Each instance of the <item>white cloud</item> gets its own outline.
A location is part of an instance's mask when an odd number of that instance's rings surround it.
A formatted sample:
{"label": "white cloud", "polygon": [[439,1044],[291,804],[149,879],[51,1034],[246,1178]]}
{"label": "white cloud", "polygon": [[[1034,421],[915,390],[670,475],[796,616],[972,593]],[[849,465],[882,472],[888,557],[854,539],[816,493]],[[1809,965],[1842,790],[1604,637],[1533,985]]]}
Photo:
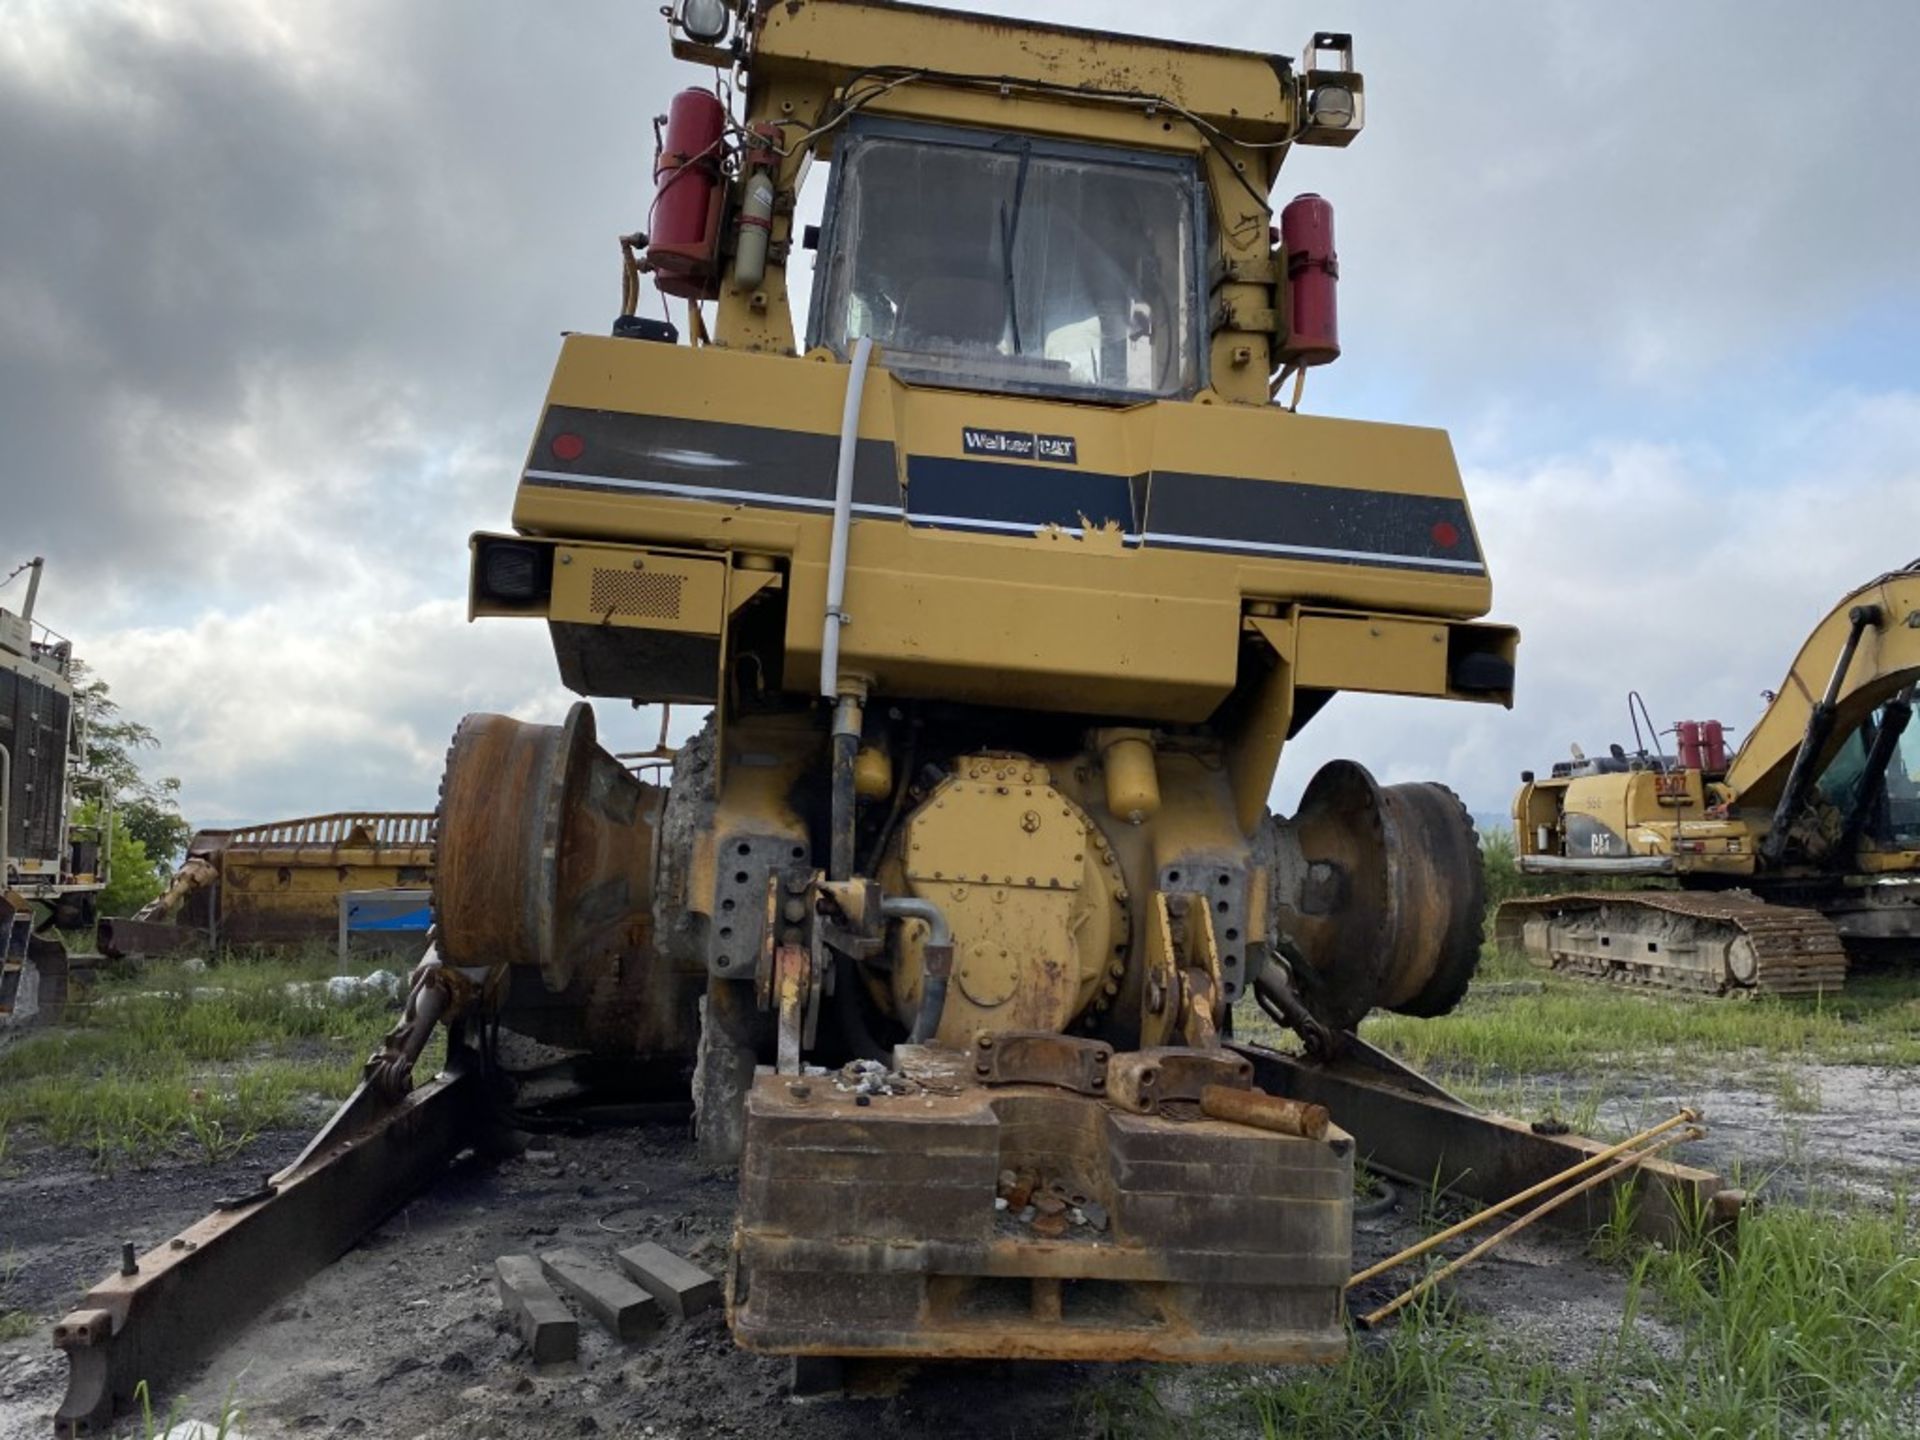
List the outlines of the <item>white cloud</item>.
{"label": "white cloud", "polygon": [[[558,719],[566,702],[538,626],[461,620],[466,531],[506,522],[517,456],[533,423],[557,331],[605,325],[615,292],[613,236],[644,223],[651,115],[704,72],[670,64],[654,7],[610,0],[564,6],[363,0],[293,6],[253,0],[17,0],[0,14],[0,185],[8,200],[0,251],[0,485],[9,503],[1,558],[51,557],[41,614],[73,635],[131,712],[160,730],[194,817],[262,817],[338,804],[421,804],[462,708]],[[1524,627],[1518,711],[1340,698],[1289,753],[1281,792],[1296,790],[1334,741],[1390,778],[1451,777],[1477,808],[1500,808],[1518,768],[1620,733],[1624,688],[1640,683],[1661,721],[1710,711],[1743,726],[1813,617],[1871,568],[1913,558],[1920,400],[1911,390],[1853,390],[1827,351],[1859,315],[1920,311],[1912,258],[1920,191],[1902,183],[1920,101],[1903,68],[1920,39],[1920,7],[1864,4],[1820,16],[1817,43],[1848,79],[1815,97],[1804,8],[1739,0],[1607,8],[1403,3],[1368,8],[1357,37],[1369,84],[1369,131],[1352,150],[1295,155],[1279,193],[1320,188],[1339,204],[1347,358],[1308,390],[1315,411],[1452,423],[1505,618]],[[1166,5],[1064,0],[1024,7],[1041,18],[1284,50],[1339,10],[1292,7],[1283,26],[1228,0]],[[1728,434],[1726,387],[1751,395],[1750,435]],[[1913,341],[1896,327],[1889,364],[1910,368]]]}
{"label": "white cloud", "polygon": [[1517,700],[1512,713],[1486,707],[1353,696],[1338,697],[1288,751],[1275,798],[1290,806],[1318,764],[1338,753],[1361,759],[1383,780],[1444,779],[1478,811],[1504,811],[1522,768],[1544,769],[1577,742],[1591,752],[1631,739],[1624,697],[1638,688],[1661,729],[1682,718],[1720,718],[1743,737],[1815,622],[1854,587],[1920,557],[1920,392],[1837,393],[1804,413],[1756,418],[1752,449],[1768,458],[1759,473],[1733,474],[1730,460],[1712,449],[1601,440],[1575,453],[1502,468],[1469,468],[1466,482],[1496,583],[1493,617],[1522,628]]}

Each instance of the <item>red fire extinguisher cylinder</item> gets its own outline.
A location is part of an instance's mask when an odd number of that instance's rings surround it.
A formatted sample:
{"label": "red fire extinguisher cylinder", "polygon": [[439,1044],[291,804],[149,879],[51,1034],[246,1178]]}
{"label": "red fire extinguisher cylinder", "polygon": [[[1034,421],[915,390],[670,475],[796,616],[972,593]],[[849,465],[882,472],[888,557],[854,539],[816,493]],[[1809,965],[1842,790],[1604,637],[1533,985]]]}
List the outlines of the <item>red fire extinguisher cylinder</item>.
{"label": "red fire extinguisher cylinder", "polygon": [[1680,768],[1691,770],[1703,769],[1702,761],[1701,726],[1698,722],[1687,720],[1677,722],[1675,727]]}
{"label": "red fire extinguisher cylinder", "polygon": [[722,147],[726,119],[723,104],[713,93],[691,88],[675,94],[670,104],[663,141],[654,169],[655,194],[650,217],[647,260],[661,292],[695,298],[707,295],[718,268],[722,191]]}
{"label": "red fire extinguisher cylinder", "polygon": [[1280,225],[1291,307],[1288,335],[1282,356],[1296,366],[1315,366],[1330,363],[1340,355],[1336,292],[1339,270],[1333,235],[1333,209],[1330,202],[1314,193],[1298,195],[1282,209]]}
{"label": "red fire extinguisher cylinder", "polygon": [[1725,727],[1717,720],[1709,720],[1702,723],[1703,768],[1710,772],[1725,773],[1729,763]]}

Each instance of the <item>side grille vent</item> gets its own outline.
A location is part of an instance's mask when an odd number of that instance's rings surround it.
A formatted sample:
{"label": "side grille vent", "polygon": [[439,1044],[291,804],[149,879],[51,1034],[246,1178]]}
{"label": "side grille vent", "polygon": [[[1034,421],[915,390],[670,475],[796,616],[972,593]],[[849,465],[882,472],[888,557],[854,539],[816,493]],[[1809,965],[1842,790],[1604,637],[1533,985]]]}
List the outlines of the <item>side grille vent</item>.
{"label": "side grille vent", "polygon": [[592,578],[590,606],[600,616],[615,615],[657,620],[678,620],[682,612],[682,593],[687,576],[677,574],[596,567]]}

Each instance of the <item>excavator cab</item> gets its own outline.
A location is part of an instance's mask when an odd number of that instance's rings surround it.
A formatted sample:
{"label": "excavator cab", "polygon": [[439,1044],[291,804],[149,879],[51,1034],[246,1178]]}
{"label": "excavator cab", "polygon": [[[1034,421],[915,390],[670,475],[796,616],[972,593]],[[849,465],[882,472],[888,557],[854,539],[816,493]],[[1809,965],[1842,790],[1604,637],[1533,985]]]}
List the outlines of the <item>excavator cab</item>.
{"label": "excavator cab", "polygon": [[815,284],[810,341],[844,359],[862,335],[882,346],[892,373],[911,383],[1120,403],[1190,395],[1199,387],[1201,370],[1203,190],[1193,157],[1070,142],[1025,134],[857,117],[838,144]]}
{"label": "excavator cab", "polygon": [[1844,825],[1858,808],[1857,830],[1861,838],[1875,848],[1900,851],[1920,850],[1920,739],[1906,731],[1913,698],[1911,693],[1892,703],[1878,708],[1844,739],[1815,784],[1819,798]]}

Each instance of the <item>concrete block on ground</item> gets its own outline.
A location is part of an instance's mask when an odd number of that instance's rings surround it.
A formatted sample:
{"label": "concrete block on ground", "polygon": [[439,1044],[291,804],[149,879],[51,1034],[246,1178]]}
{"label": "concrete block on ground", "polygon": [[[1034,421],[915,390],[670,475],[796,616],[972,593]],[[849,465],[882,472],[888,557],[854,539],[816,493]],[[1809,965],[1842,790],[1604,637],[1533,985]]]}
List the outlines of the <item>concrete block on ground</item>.
{"label": "concrete block on ground", "polygon": [[527,1255],[508,1255],[496,1259],[496,1277],[501,1300],[537,1365],[573,1360],[578,1352],[578,1322],[544,1276],[540,1262]]}
{"label": "concrete block on ground", "polygon": [[646,1339],[658,1330],[664,1321],[660,1304],[654,1298],[593,1255],[581,1250],[562,1249],[544,1253],[538,1259],[547,1276],[578,1299],[581,1305],[621,1341],[630,1342]]}
{"label": "concrete block on ground", "polygon": [[651,1295],[668,1311],[685,1319],[717,1304],[720,1299],[720,1282],[706,1271],[657,1244],[647,1242],[619,1251],[617,1257],[623,1271]]}

